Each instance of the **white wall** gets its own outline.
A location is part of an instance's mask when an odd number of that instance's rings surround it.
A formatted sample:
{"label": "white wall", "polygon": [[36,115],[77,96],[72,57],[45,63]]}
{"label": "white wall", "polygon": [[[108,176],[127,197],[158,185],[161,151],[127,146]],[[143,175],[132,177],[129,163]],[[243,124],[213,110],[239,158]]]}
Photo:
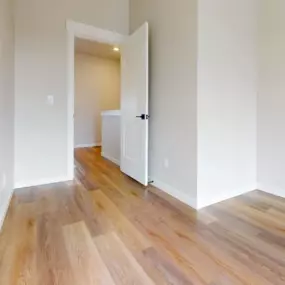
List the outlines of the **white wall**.
{"label": "white wall", "polygon": [[202,207],[242,193],[256,189],[256,111],[257,89],[257,34],[258,0],[199,0],[198,85],[198,207]]}
{"label": "white wall", "polygon": [[[129,0],[48,0],[16,0],[16,45],[15,102],[15,110],[16,114],[15,123],[15,177],[16,185],[32,184],[40,182],[65,178],[68,174],[67,157],[67,43],[66,18],[105,29],[114,30],[123,34],[128,34],[129,26],[128,14]],[[51,94],[55,99],[55,104],[52,108],[46,104],[46,97]]]}
{"label": "white wall", "polygon": [[[14,35],[13,12],[13,2],[10,0],[0,0],[0,230],[9,202],[13,188],[13,167],[14,139]],[[7,176],[5,179],[3,175]]]}
{"label": "white wall", "polygon": [[85,54],[76,53],[75,58],[75,146],[100,145],[102,141],[101,138],[101,112],[105,110],[113,110],[120,109],[120,62],[119,60],[97,57]]}
{"label": "white wall", "polygon": [[[192,205],[196,205],[196,93],[197,29],[197,0],[182,0],[178,1],[168,0],[161,1],[145,0],[130,0],[130,26],[132,32],[146,21],[150,24],[150,147],[150,175],[157,186],[188,203]],[[169,167],[164,166],[167,158]]]}
{"label": "white wall", "polygon": [[285,159],[285,134],[284,130],[285,116],[285,22],[285,0],[261,0],[259,51],[260,60],[259,73],[258,119],[258,147],[257,166],[258,175],[257,177],[259,189],[281,196],[285,197],[285,177],[284,173]]}

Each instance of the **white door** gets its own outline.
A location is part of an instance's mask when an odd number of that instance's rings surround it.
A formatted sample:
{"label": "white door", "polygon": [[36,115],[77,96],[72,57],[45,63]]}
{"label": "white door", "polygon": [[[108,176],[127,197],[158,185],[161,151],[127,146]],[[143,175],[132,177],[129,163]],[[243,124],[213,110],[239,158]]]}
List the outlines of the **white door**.
{"label": "white door", "polygon": [[148,109],[148,98],[149,94],[148,77],[148,62],[149,58],[148,51],[148,23],[146,23],[132,35],[128,37],[121,47],[121,164],[121,171],[144,185],[148,185]]}

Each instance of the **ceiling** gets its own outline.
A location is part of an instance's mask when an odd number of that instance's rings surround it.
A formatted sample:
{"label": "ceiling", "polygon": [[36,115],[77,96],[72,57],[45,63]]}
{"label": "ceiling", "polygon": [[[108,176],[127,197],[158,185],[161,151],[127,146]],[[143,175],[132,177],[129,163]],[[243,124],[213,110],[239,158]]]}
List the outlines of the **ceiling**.
{"label": "ceiling", "polygon": [[113,51],[114,46],[107,44],[81,39],[76,38],[75,43],[75,52],[87,54],[100,57],[105,58],[116,60],[120,60],[120,52],[117,52]]}

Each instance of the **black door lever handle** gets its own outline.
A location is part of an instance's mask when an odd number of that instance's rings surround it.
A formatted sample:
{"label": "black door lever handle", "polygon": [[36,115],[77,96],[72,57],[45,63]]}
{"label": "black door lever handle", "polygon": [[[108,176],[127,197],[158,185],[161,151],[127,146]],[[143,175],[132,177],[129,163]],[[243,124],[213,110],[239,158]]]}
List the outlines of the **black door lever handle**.
{"label": "black door lever handle", "polygon": [[141,116],[136,116],[136,118],[140,118],[141,120],[145,120],[149,119],[149,115],[143,114],[139,115]]}

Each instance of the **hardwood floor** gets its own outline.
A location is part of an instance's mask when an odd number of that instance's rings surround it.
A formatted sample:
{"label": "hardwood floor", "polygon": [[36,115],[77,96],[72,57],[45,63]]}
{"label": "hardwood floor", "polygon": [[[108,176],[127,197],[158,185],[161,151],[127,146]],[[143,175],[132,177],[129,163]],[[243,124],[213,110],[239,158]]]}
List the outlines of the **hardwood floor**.
{"label": "hardwood floor", "polygon": [[0,285],[25,284],[48,284],[77,285],[104,284],[108,285],[121,284],[162,284],[227,285],[231,284],[278,285],[285,285],[285,200],[258,191],[206,208],[198,213],[183,204],[152,187],[145,189],[129,178],[120,173],[119,168],[101,157],[99,149],[77,149],[76,154],[77,167],[76,175],[80,183],[70,182],[17,190],[14,194],[0,238]]}

